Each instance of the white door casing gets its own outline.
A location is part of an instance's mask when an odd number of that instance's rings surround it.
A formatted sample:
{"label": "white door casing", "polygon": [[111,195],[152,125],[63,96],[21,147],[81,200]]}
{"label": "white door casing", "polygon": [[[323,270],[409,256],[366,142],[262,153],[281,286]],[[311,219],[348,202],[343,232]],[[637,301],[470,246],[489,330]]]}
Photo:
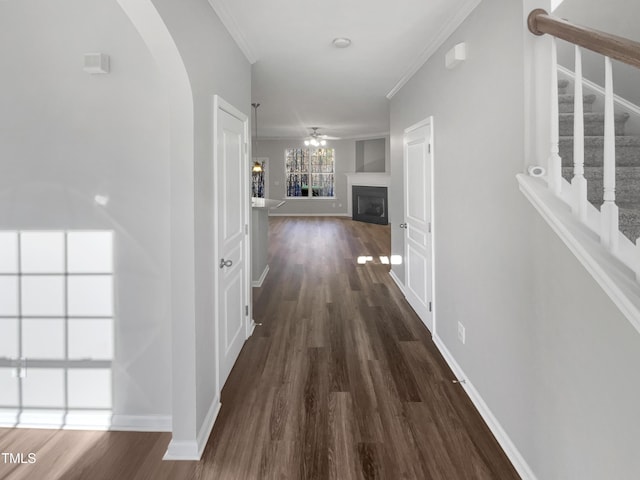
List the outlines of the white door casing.
{"label": "white door casing", "polygon": [[216,366],[217,392],[221,391],[248,335],[249,303],[250,259],[248,235],[249,203],[249,188],[250,178],[247,145],[248,117],[216,95],[214,99],[214,226],[216,230],[214,238],[214,281],[216,352]]}
{"label": "white door casing", "polygon": [[403,159],[404,167],[405,253],[405,292],[407,300],[430,331],[434,334],[433,314],[431,306],[432,298],[432,279],[433,257],[431,226],[432,220],[432,177],[433,169],[432,157],[433,119],[429,118],[410,127],[405,130],[403,145],[404,149]]}

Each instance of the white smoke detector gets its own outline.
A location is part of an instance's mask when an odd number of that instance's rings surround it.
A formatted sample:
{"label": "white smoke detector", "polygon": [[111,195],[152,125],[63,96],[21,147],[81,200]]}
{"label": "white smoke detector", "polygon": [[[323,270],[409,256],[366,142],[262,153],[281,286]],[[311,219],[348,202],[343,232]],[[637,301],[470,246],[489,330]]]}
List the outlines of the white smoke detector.
{"label": "white smoke detector", "polygon": [[352,41],[348,38],[344,37],[338,37],[333,40],[333,45],[337,48],[346,48],[350,46]]}

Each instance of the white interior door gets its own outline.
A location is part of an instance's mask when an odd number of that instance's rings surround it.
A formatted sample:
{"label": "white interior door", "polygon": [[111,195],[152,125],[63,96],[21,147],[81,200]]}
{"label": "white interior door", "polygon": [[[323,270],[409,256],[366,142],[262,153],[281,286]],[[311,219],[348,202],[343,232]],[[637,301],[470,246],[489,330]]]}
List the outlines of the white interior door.
{"label": "white interior door", "polygon": [[217,312],[216,319],[218,382],[218,392],[222,389],[246,339],[247,331],[249,279],[248,270],[248,213],[249,185],[250,179],[247,155],[247,117],[236,109],[216,96],[214,102],[215,115],[214,156],[215,191],[216,205],[215,209],[216,243],[216,305]]}
{"label": "white interior door", "polygon": [[431,304],[432,292],[432,249],[431,226],[432,155],[431,151],[432,127],[432,120],[428,119],[405,130],[404,141],[404,179],[405,223],[401,226],[405,227],[405,283],[407,300],[431,332],[433,332],[433,320]]}

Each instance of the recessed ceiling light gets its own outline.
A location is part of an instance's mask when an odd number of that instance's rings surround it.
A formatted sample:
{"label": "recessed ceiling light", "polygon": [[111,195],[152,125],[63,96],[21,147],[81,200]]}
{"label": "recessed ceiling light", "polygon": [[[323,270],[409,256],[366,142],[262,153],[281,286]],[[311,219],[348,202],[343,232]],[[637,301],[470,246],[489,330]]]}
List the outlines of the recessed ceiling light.
{"label": "recessed ceiling light", "polygon": [[333,40],[333,43],[335,47],[340,48],[346,48],[351,45],[351,41],[349,38],[343,37],[338,37]]}

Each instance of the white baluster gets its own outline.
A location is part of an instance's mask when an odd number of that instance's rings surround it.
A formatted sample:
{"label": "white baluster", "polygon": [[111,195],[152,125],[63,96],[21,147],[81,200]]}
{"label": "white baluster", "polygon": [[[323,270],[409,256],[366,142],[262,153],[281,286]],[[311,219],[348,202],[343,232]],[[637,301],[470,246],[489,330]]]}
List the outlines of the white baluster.
{"label": "white baluster", "polygon": [[613,253],[617,251],[619,231],[618,220],[618,208],[615,202],[615,127],[614,109],[612,69],[611,59],[605,56],[605,88],[604,131],[604,150],[603,183],[604,190],[603,199],[604,201],[601,207],[602,228],[600,234],[602,244],[608,247],[609,251]]}
{"label": "white baluster", "polygon": [[582,59],[580,46],[575,45],[575,74],[574,97],[574,114],[573,149],[574,175],[571,180],[573,195],[572,212],[577,215],[582,222],[585,222],[587,217],[587,181],[584,176],[584,127],[583,94]]}
{"label": "white baluster", "polygon": [[548,161],[548,186],[555,194],[559,195],[561,191],[561,159],[559,155],[559,126],[558,87],[557,64],[557,48],[555,38],[551,37],[551,133],[550,131],[551,144],[550,155]]}

